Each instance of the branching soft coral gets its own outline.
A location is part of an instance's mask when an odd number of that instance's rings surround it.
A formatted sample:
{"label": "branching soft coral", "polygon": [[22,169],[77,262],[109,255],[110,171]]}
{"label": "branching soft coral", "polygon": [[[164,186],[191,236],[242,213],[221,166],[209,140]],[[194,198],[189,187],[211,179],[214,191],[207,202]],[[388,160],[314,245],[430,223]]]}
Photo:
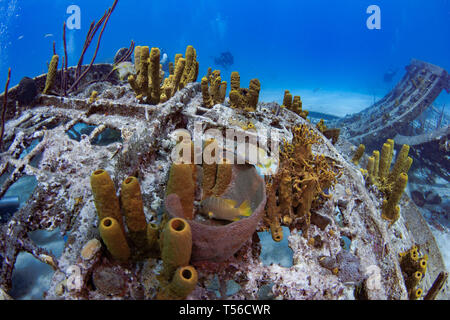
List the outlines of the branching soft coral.
{"label": "branching soft coral", "polygon": [[[332,167],[324,155],[314,155],[311,150],[312,145],[320,141],[320,137],[308,125],[304,124],[293,129],[293,139],[291,143],[285,141],[282,150],[280,150],[280,166],[276,175],[271,178],[266,184],[268,197],[266,214],[267,213],[266,221],[269,225],[271,230],[273,239],[277,242],[281,240],[279,235],[280,221],[289,226],[300,223],[302,227],[304,237],[308,237],[308,229],[310,225],[311,211],[312,203],[320,197],[328,198],[324,191],[333,185],[336,181],[337,173]],[[278,195],[278,201],[275,199]]]}

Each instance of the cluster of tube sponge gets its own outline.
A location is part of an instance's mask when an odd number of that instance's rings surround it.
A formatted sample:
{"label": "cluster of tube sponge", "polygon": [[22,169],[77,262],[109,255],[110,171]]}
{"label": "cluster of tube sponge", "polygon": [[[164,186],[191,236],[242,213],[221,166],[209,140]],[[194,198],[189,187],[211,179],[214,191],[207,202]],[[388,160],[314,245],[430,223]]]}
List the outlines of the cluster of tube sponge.
{"label": "cluster of tube sponge", "polygon": [[221,80],[220,70],[216,70],[212,71],[212,69],[208,67],[208,72],[206,76],[201,79],[201,87],[203,99],[203,103],[207,108],[211,108],[217,104],[224,103],[226,95],[227,86],[227,82]]}
{"label": "cluster of tube sponge", "polygon": [[[240,83],[240,76],[238,72],[235,71],[231,73],[229,98],[230,100],[230,106],[234,109],[239,109],[248,112],[255,112],[257,107],[261,87],[258,79],[251,79],[249,88],[241,88]],[[224,103],[227,89],[227,82],[221,80],[220,71],[209,68],[206,76],[202,78],[201,83],[203,102],[204,106],[211,109],[215,104]]]}
{"label": "cluster of tube sponge", "polygon": [[175,67],[169,67],[169,76],[164,79],[164,72],[160,63],[160,48],[151,48],[151,51],[148,46],[136,46],[134,54],[136,75],[129,75],[128,80],[138,99],[150,104],[156,104],[165,102],[169,99],[179,90],[185,87],[188,83],[196,81],[198,76],[199,64],[197,60],[196,51],[192,46],[187,46],[184,58],[181,54],[175,54]]}
{"label": "cluster of tube sponge", "polygon": [[[173,163],[170,169],[166,189],[166,195],[175,194],[179,197],[183,211],[183,215],[185,219],[190,220],[194,219],[194,207],[197,185],[197,165],[194,164],[193,157],[194,150],[192,141],[189,133],[185,131],[185,136],[180,138],[176,145],[185,144],[185,149],[180,148],[182,152],[191,152],[190,163]],[[223,194],[231,183],[232,177],[233,165],[225,160],[223,161],[215,161],[212,163],[206,163],[204,160],[201,167],[202,171],[201,187],[203,200],[211,196],[219,196]],[[203,146],[204,154],[208,153],[215,157],[215,152],[219,150],[217,141],[214,139],[209,139],[204,142]]]}
{"label": "cluster of tube sponge", "polygon": [[303,110],[302,107],[302,101],[300,96],[295,96],[293,97],[289,90],[285,90],[283,101],[281,108],[287,108],[287,109],[292,111],[306,120],[307,117],[309,113],[307,110]]}
{"label": "cluster of tube sponge", "polygon": [[252,112],[256,111],[257,106],[259,98],[260,88],[261,88],[259,80],[255,78],[250,80],[249,88],[240,88],[240,74],[235,71],[231,73],[230,86],[230,91],[229,95],[230,103],[231,108],[243,110],[247,112]]}
{"label": "cluster of tube sponge", "polygon": [[[163,261],[162,282],[157,298],[166,299],[183,299],[195,288],[197,281],[197,274],[194,268],[188,265],[192,249],[192,237],[189,225],[184,219],[177,218],[170,220],[164,225],[158,226],[152,223],[147,224],[143,206],[142,196],[138,180],[134,177],[127,177],[122,184],[120,192],[120,201],[116,194],[114,184],[106,170],[100,169],[93,172],[91,176],[91,186],[99,220],[99,227],[100,235],[109,252],[113,258],[121,262],[149,257],[157,258],[161,257]],[[125,216],[125,225],[122,220]]]}
{"label": "cluster of tube sponge", "polygon": [[[383,145],[381,153],[377,150],[373,151],[372,155],[368,159],[366,169],[360,169],[365,177],[367,185],[376,185],[386,198],[383,202],[382,209],[382,217],[387,220],[392,224],[396,222],[400,215],[400,209],[398,204],[406,187],[408,180],[408,172],[414,160],[408,156],[410,147],[404,144],[398,154],[392,170],[390,170],[394,151],[394,139],[388,139]],[[358,164],[364,153],[365,147],[361,144],[358,148],[352,160],[353,164]]]}
{"label": "cluster of tube sponge", "polygon": [[419,258],[419,254],[417,246],[413,246],[409,251],[399,253],[399,260],[401,269],[404,276],[406,288],[407,288],[409,297],[411,300],[415,300],[421,297],[423,293],[423,289],[419,287],[420,284],[427,270],[428,257],[426,254]]}
{"label": "cluster of tube sponge", "polygon": [[321,196],[328,199],[329,195],[324,194],[324,190],[328,188],[336,182],[336,178],[339,174],[331,166],[323,155],[314,156],[311,150],[312,144],[317,143],[320,138],[307,124],[303,124],[292,129],[293,139],[291,143],[285,142],[283,148],[280,152],[280,163],[277,174],[272,177],[270,181],[266,181],[267,195],[266,215],[265,220],[271,231],[273,240],[278,242],[282,240],[282,233],[281,224],[289,226],[293,223],[299,223],[302,225],[303,237],[308,238],[308,230],[311,220],[311,210],[313,202]]}

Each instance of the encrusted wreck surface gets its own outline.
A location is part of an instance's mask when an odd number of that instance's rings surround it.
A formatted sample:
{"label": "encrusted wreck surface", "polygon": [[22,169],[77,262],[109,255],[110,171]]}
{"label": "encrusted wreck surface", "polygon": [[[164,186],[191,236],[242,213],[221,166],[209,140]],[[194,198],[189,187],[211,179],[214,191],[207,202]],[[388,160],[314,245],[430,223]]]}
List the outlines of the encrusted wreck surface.
{"label": "encrusted wreck surface", "polygon": [[[87,85],[78,95],[65,98],[41,95],[35,108],[19,109],[9,117],[6,127],[8,150],[2,154],[0,165],[2,172],[12,172],[0,188],[0,197],[22,175],[35,175],[38,181],[38,185],[29,201],[0,230],[0,254],[2,258],[0,288],[7,292],[11,286],[11,276],[17,255],[21,251],[28,251],[40,260],[53,265],[55,270],[46,299],[151,299],[155,297],[158,282],[157,275],[161,270],[161,260],[149,259],[138,263],[118,264],[110,259],[104,246],[84,249],[91,254],[81,256],[82,249],[94,238],[99,239],[98,220],[89,181],[91,173],[100,167],[109,172],[117,188],[128,175],[139,177],[143,197],[145,214],[148,222],[157,222],[164,211],[164,195],[170,164],[170,154],[174,144],[170,136],[175,129],[185,128],[193,132],[195,123],[202,123],[202,128],[238,129],[251,120],[256,130],[276,130],[290,142],[292,138],[291,129],[295,126],[309,123],[289,110],[282,110],[276,116],[270,108],[280,109],[278,105],[260,104],[256,112],[245,114],[229,107],[227,101],[210,109],[202,108],[202,96],[199,83],[189,84],[168,101],[156,106],[139,104],[129,85],[100,82]],[[321,246],[313,245],[296,229],[292,230],[288,240],[293,253],[293,264],[288,268],[276,264],[264,265],[260,258],[262,244],[256,232],[231,258],[224,262],[195,262],[200,277],[197,286],[187,299],[356,299],[362,295],[370,299],[408,299],[397,255],[417,243],[429,257],[429,267],[424,284],[425,293],[436,276],[443,268],[442,257],[425,223],[421,223],[414,205],[405,195],[400,204],[402,217],[391,228],[381,217],[381,196],[377,190],[367,190],[361,172],[349,160],[353,151],[348,143],[341,139],[335,146],[312,127],[322,140],[311,148],[314,154],[322,154],[333,161],[342,173],[329,192],[332,196],[313,212],[329,219],[330,223],[320,227],[312,223],[308,231],[309,235],[321,240]],[[63,254],[58,258],[36,246],[27,236],[28,232],[39,229],[53,229],[57,227],[68,237]],[[120,131],[122,139],[106,146],[96,145],[92,141],[107,128]],[[79,121],[97,127],[88,135],[82,135],[79,142],[69,138],[66,132]],[[226,282],[232,280],[241,286],[233,295],[226,296]],[[41,141],[28,155],[20,160],[19,155],[37,137]],[[216,275],[220,281],[219,296],[211,288]],[[98,91],[99,99],[93,103],[88,102],[92,90]],[[352,240],[348,249],[342,246],[342,237]],[[31,160],[39,155],[40,160],[37,166],[31,166]],[[448,299],[444,291],[438,298]],[[257,230],[265,228],[262,221]]]}

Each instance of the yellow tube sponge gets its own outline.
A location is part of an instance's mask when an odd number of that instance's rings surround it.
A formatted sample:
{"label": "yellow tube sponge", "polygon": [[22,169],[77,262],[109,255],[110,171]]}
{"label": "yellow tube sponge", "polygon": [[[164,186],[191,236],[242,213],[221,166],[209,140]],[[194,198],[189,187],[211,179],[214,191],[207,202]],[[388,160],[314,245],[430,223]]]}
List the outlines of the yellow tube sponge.
{"label": "yellow tube sponge", "polygon": [[148,76],[149,54],[149,47],[147,46],[142,46],[140,49],[140,55],[139,62],[138,71],[136,79],[136,83],[138,90],[138,92],[136,92],[136,95],[145,95],[147,94],[148,86]]}
{"label": "yellow tube sponge", "polygon": [[134,62],[136,73],[137,74],[139,73],[140,69],[140,62],[141,46],[136,46],[134,52]]}
{"label": "yellow tube sponge", "polygon": [[[213,194],[213,189],[215,185],[216,181],[217,168],[217,164],[215,161],[212,163],[207,163],[204,160],[202,167],[203,171],[202,180],[202,199],[205,199],[209,197]],[[204,155],[211,155],[212,159],[216,157],[215,151],[218,150],[218,145],[216,139],[210,139],[205,142],[203,150],[204,150]]]}
{"label": "yellow tube sponge", "polygon": [[186,298],[195,288],[197,284],[198,278],[198,274],[195,268],[191,266],[184,266],[180,267],[176,270],[172,280],[168,286],[164,288],[158,293],[157,298],[159,300],[182,300]]}
{"label": "yellow tube sponge", "polygon": [[388,160],[389,166],[389,168],[391,164],[393,159],[394,150],[394,146],[395,144],[393,139],[387,139],[386,144],[387,142],[390,146],[390,152]]}
{"label": "yellow tube sponge", "polygon": [[174,80],[173,81],[173,87],[172,96],[174,95],[176,91],[178,91],[180,84],[181,78],[185,69],[186,61],[184,58],[180,57],[179,58],[176,64]]}
{"label": "yellow tube sponge", "polygon": [[193,218],[194,210],[194,206],[196,183],[196,168],[195,164],[173,164],[170,169],[168,183],[167,181],[166,195],[174,193],[178,195],[180,199],[182,207],[183,207],[184,217],[189,220]]}
{"label": "yellow tube sponge", "polygon": [[379,170],[380,152],[378,150],[374,150],[373,152],[374,162],[374,169],[373,174],[374,178],[378,178]]}
{"label": "yellow tube sponge", "polygon": [[159,48],[152,48],[150,54],[148,69],[149,79],[148,93],[147,94],[150,104],[158,104],[160,100],[161,90],[160,83],[161,85],[160,68],[160,52]]}
{"label": "yellow tube sponge", "polygon": [[53,88],[57,72],[58,67],[59,57],[58,55],[53,55],[51,61],[49,65],[45,86],[43,93],[45,94],[49,94],[52,89]]}
{"label": "yellow tube sponge", "polygon": [[188,265],[191,257],[192,247],[192,235],[190,225],[185,219],[177,218],[173,218],[168,221],[163,230],[161,237],[161,256],[163,263],[163,274],[166,279],[170,279],[177,268]]}
{"label": "yellow tube sponge", "polygon": [[130,176],[123,181],[120,194],[121,205],[123,210],[128,231],[130,237],[136,245],[140,245],[145,242],[147,225],[143,207],[143,201],[140,186],[137,178]]}
{"label": "yellow tube sponge", "polygon": [[417,289],[412,291],[412,292],[409,297],[411,301],[412,300],[416,300],[420,298],[421,297],[423,293],[423,289],[419,288]]}
{"label": "yellow tube sponge", "polygon": [[201,86],[203,101],[204,106],[208,108],[212,108],[214,104],[214,103],[209,93],[208,80],[206,77],[203,77],[201,81]]}
{"label": "yellow tube sponge", "polygon": [[183,58],[183,55],[181,53],[177,53],[175,56],[175,66],[177,65],[180,58]]}
{"label": "yellow tube sponge", "polygon": [[148,254],[149,253],[150,257],[159,257],[160,255],[159,234],[159,226],[153,223],[149,223],[147,226],[147,235],[146,233],[147,239],[147,246],[146,246],[149,250]]}
{"label": "yellow tube sponge", "polygon": [[355,153],[351,161],[352,161],[353,164],[358,165],[360,160],[361,159],[363,155],[365,150],[365,146],[364,144],[360,144]]}
{"label": "yellow tube sponge", "polygon": [[100,221],[100,225],[99,229],[101,237],[106,246],[108,250],[114,258],[120,261],[124,262],[128,260],[130,256],[130,250],[127,243],[124,233],[117,220],[111,217],[106,217]]}
{"label": "yellow tube sponge", "polygon": [[101,169],[94,171],[90,178],[91,187],[98,216],[100,221],[107,217],[114,218],[121,226],[124,230],[122,219],[123,220],[120,209],[118,196],[116,196],[116,192],[114,184],[109,175],[105,170]]}
{"label": "yellow tube sponge", "polygon": [[290,90],[285,90],[283,101],[283,106],[290,110],[292,109],[292,94],[288,91]]}
{"label": "yellow tube sponge", "polygon": [[216,197],[220,197],[226,190],[230,184],[232,179],[233,164],[229,163],[224,158],[224,163],[219,163],[217,166],[217,171],[216,182],[214,187],[212,191],[213,193]]}
{"label": "yellow tube sponge", "polygon": [[374,156],[370,156],[368,159],[366,170],[367,170],[368,178],[367,180],[368,184],[372,184],[374,180],[374,172],[375,160]]}
{"label": "yellow tube sponge", "polygon": [[387,178],[389,173],[390,165],[391,163],[389,162],[391,151],[391,144],[387,143],[384,143],[381,152],[380,160],[379,165],[379,178],[382,179]]}
{"label": "yellow tube sponge", "polygon": [[405,189],[408,181],[408,175],[404,173],[401,173],[398,178],[390,195],[388,199],[383,201],[382,216],[385,219],[391,221],[391,224],[395,222],[399,217],[400,213],[400,209],[398,204]]}
{"label": "yellow tube sponge", "polygon": [[257,79],[252,79],[250,82],[248,95],[247,102],[247,111],[253,112],[256,111],[257,106],[259,98],[260,88],[260,81]]}
{"label": "yellow tube sponge", "polygon": [[196,52],[193,46],[189,45],[186,49],[185,58],[186,62],[183,74],[181,78],[180,85],[180,89],[184,88],[186,85],[194,80],[196,71]]}
{"label": "yellow tube sponge", "polygon": [[149,223],[147,226],[147,239],[149,247],[155,247],[158,243],[159,234],[159,230],[157,225],[153,223]]}
{"label": "yellow tube sponge", "polygon": [[235,90],[231,90],[229,94],[231,108],[236,109],[240,109],[243,104],[239,91]]}
{"label": "yellow tube sponge", "polygon": [[220,103],[221,99],[220,94],[220,88],[222,80],[221,81],[220,71],[218,70],[214,70],[211,76],[210,81],[211,85],[210,92],[214,104]]}
{"label": "yellow tube sponge", "polygon": [[392,170],[389,176],[389,182],[391,183],[397,180],[397,179],[400,174],[400,173],[404,172],[409,160],[408,159],[408,155],[410,147],[407,144],[403,145],[398,155],[397,156],[396,161]]}
{"label": "yellow tube sponge", "polygon": [[292,111],[299,115],[302,113],[302,102],[300,96],[294,96],[292,104]]}
{"label": "yellow tube sponge", "polygon": [[220,96],[219,103],[224,103],[226,95],[227,87],[227,83],[226,81],[222,81],[221,85],[220,86]]}
{"label": "yellow tube sponge", "polygon": [[235,71],[231,73],[230,88],[232,90],[240,91],[240,76],[238,72],[236,71]]}
{"label": "yellow tube sponge", "polygon": [[408,173],[409,169],[410,169],[413,162],[413,159],[410,157],[408,157],[404,167],[402,171],[402,172],[407,173]]}

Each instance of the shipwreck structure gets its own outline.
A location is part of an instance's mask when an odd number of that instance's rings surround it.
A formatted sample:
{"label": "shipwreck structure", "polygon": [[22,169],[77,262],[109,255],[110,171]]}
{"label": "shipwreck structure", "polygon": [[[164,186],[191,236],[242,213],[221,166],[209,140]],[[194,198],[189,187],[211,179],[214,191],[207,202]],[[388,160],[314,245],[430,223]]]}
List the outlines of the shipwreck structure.
{"label": "shipwreck structure", "polygon": [[416,160],[420,159],[441,176],[449,179],[450,164],[448,158],[450,150],[449,146],[450,128],[448,124],[436,127],[431,131],[417,133],[412,126],[413,121],[423,114],[433,103],[443,90],[450,93],[450,76],[447,71],[440,67],[414,58],[406,68],[406,73],[400,82],[383,98],[371,106],[358,113],[346,117],[333,122],[332,126],[341,128],[341,136],[356,145],[361,143],[371,150],[375,149],[387,139],[393,138],[397,146],[407,144],[413,147]]}
{"label": "shipwreck structure", "polygon": [[[403,142],[407,139],[401,136],[407,135],[409,124],[418,117],[430,106],[443,90],[450,92],[450,76],[447,71],[440,67],[429,63],[413,59],[410,64],[406,68],[406,73],[400,82],[384,98],[360,112],[336,121],[334,125],[342,128],[341,135],[352,143],[356,144],[363,143],[367,146],[376,146],[390,137],[398,137]],[[417,143],[423,143],[444,135],[448,136],[449,128],[439,130],[439,132],[428,134],[426,138],[417,139]],[[408,141],[411,145],[415,145],[414,138],[409,138]]]}

